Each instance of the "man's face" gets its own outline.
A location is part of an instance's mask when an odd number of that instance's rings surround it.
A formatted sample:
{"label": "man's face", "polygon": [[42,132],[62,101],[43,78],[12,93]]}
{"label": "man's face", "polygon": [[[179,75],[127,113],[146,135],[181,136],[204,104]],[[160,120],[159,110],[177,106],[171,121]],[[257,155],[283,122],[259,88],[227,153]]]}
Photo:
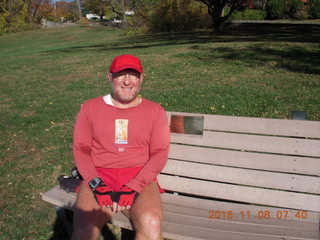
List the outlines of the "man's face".
{"label": "man's face", "polygon": [[109,73],[108,76],[110,82],[111,82],[112,86],[113,94],[112,93],[114,99],[122,103],[129,103],[134,100],[139,93],[141,88],[141,86],[143,79],[143,75],[138,72],[134,70],[128,69],[115,73]]}

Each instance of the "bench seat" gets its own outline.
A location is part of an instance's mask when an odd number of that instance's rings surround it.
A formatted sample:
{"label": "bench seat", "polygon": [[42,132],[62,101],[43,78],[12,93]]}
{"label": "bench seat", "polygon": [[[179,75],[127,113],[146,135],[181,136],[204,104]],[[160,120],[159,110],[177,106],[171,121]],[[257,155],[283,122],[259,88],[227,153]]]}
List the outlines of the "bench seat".
{"label": "bench seat", "polygon": [[[164,206],[164,215],[163,230],[165,238],[178,239],[264,240],[279,239],[320,239],[319,229],[320,223],[320,122],[310,121],[271,119],[225,116],[171,112],[167,112],[171,130],[174,122],[180,121],[178,128],[181,133],[171,133],[171,142],[168,163],[158,177],[159,184],[168,192],[161,195]],[[43,194],[43,200],[64,208],[72,209],[76,197],[75,193],[68,193],[58,187],[54,188]],[[124,228],[132,229],[128,220],[123,214],[117,214],[112,220],[113,224]],[[192,124],[198,129],[190,133],[188,129]]]}
{"label": "bench seat", "polygon": [[[163,201],[164,211],[164,220],[163,225],[165,237],[171,239],[243,239],[251,240],[256,239],[284,239],[319,239],[319,213],[312,212],[308,212],[308,217],[299,221],[295,217],[296,211],[290,210],[286,219],[279,219],[275,218],[265,219],[259,219],[257,213],[260,211],[268,211],[273,214],[279,211],[283,211],[283,209],[266,207],[258,207],[253,205],[234,203],[230,203],[196,198],[167,193],[161,195]],[[72,210],[76,197],[76,193],[69,193],[57,186],[47,192],[42,196],[44,200],[54,205]],[[131,229],[131,225],[126,217],[119,212],[112,220],[112,223],[120,227]],[[210,211],[214,210],[222,212],[232,210],[234,215],[231,219],[210,219]],[[250,211],[251,215],[250,220],[239,213],[244,210]]]}

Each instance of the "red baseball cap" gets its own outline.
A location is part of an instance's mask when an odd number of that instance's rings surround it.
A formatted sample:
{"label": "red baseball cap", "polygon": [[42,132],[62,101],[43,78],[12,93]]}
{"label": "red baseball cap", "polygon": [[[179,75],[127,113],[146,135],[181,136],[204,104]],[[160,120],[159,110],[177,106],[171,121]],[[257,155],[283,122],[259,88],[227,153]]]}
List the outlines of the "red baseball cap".
{"label": "red baseball cap", "polygon": [[137,71],[141,74],[143,73],[143,70],[142,65],[140,59],[131,55],[128,54],[122,55],[115,57],[110,67],[110,73],[116,73],[121,71],[125,69],[133,69]]}

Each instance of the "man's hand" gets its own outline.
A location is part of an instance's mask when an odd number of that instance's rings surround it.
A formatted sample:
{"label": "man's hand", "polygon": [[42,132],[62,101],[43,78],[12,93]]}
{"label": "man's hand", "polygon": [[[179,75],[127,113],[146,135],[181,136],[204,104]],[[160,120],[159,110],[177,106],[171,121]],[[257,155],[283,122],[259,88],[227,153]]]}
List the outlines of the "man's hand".
{"label": "man's hand", "polygon": [[102,207],[102,206],[111,207],[113,206],[113,197],[115,193],[109,186],[104,184],[105,183],[101,183],[100,186],[99,186],[93,190],[94,195],[99,205]]}
{"label": "man's hand", "polygon": [[138,195],[138,192],[135,191],[129,187],[124,185],[117,194],[119,194],[118,207],[119,210],[123,210],[127,209],[128,210],[132,205],[134,201]]}

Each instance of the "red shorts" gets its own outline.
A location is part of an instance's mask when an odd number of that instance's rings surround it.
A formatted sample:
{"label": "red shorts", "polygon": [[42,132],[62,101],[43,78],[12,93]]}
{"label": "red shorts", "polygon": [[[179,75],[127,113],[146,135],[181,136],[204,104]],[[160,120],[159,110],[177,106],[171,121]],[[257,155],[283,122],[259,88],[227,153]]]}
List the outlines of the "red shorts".
{"label": "red shorts", "polygon": [[[119,191],[123,185],[127,183],[136,176],[141,169],[143,167],[132,167],[130,168],[96,168],[98,175],[103,181],[106,185],[110,186],[114,191]],[[165,192],[165,190],[161,188],[156,178],[155,177],[155,182],[157,183],[159,190],[160,194]],[[77,193],[79,189],[79,185],[76,191]]]}

